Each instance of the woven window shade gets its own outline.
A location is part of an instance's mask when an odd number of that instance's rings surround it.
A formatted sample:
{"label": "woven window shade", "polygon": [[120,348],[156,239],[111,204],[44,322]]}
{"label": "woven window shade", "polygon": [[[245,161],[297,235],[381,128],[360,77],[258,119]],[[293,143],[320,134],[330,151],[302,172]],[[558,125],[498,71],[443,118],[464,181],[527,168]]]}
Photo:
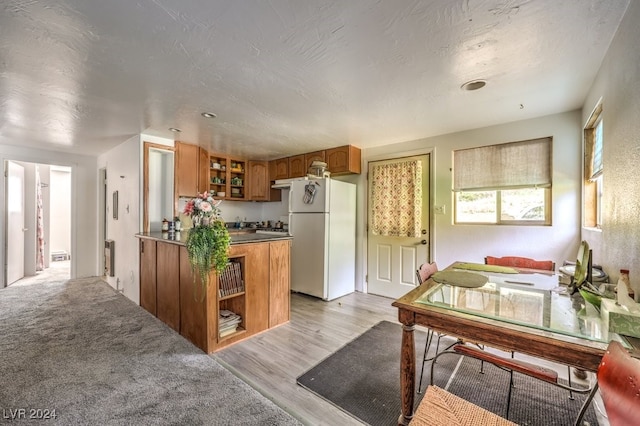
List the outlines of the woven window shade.
{"label": "woven window shade", "polygon": [[593,180],[603,173],[603,124],[600,118],[602,113],[602,106],[600,103],[594,110],[585,127],[584,135],[585,139],[585,157],[584,161],[585,175],[588,179]]}
{"label": "woven window shade", "polygon": [[551,137],[540,139],[494,145],[454,151],[454,191],[514,189],[528,187],[550,187],[552,180]]}
{"label": "woven window shade", "polygon": [[602,174],[603,170],[603,125],[601,120],[595,128],[593,133],[594,137],[593,144],[592,169],[590,179],[595,179]]}

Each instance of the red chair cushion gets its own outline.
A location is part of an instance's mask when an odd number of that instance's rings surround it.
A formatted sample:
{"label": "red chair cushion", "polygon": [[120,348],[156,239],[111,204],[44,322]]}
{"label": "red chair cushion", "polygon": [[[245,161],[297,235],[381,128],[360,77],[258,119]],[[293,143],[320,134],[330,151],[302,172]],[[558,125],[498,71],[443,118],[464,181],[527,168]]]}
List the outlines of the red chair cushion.
{"label": "red chair cushion", "polygon": [[531,269],[546,270],[553,271],[555,266],[553,261],[548,260],[540,261],[524,257],[512,256],[497,257],[489,256],[485,256],[485,263],[489,265],[494,265],[515,267]]}
{"label": "red chair cushion", "polygon": [[618,341],[610,343],[597,372],[598,383],[610,426],[640,425],[640,360],[631,357]]}

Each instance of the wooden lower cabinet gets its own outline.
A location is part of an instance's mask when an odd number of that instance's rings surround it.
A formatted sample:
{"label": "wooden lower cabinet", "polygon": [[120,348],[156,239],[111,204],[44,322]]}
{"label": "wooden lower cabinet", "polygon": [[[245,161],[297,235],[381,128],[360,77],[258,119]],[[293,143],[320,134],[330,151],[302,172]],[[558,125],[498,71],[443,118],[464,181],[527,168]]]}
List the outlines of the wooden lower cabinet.
{"label": "wooden lower cabinet", "polygon": [[217,334],[213,333],[217,326],[217,319],[216,278],[215,274],[210,274],[210,282],[204,295],[199,274],[194,277],[188,257],[186,247],[180,245],[179,256],[179,264],[180,274],[179,278],[180,298],[179,302],[180,318],[180,334],[199,348],[204,349],[214,346]]}
{"label": "wooden lower cabinet", "polygon": [[[244,286],[241,290],[222,295],[219,291],[220,280],[215,272],[210,273],[209,282],[204,294],[199,275],[194,278],[184,245],[141,238],[141,306],[145,302],[145,308],[205,352],[210,353],[290,320],[290,240],[282,240],[231,245],[228,259],[236,264]],[[219,333],[219,314],[220,310],[229,310],[243,318],[236,330],[230,334],[221,337]],[[153,289],[155,293],[156,313],[152,312]]]}
{"label": "wooden lower cabinet", "polygon": [[140,239],[139,243],[140,247],[140,306],[155,316],[156,314],[156,278],[157,274],[156,261],[156,241],[148,239]]}
{"label": "wooden lower cabinet", "polygon": [[157,258],[156,263],[157,274],[156,279],[156,316],[174,330],[180,331],[180,313],[179,302],[180,298],[179,279],[179,268],[176,261],[179,255],[179,246],[174,244],[158,243],[156,249]]}
{"label": "wooden lower cabinet", "polygon": [[269,243],[258,243],[256,244],[244,244],[231,247],[229,256],[231,260],[238,259],[243,259],[244,261],[242,269],[245,286],[245,313],[235,312],[243,316],[247,335],[252,335],[261,331],[268,329],[269,293]]}
{"label": "wooden lower cabinet", "polygon": [[269,269],[270,273],[269,286],[269,328],[288,322],[290,319],[290,241],[276,241],[269,243]]}

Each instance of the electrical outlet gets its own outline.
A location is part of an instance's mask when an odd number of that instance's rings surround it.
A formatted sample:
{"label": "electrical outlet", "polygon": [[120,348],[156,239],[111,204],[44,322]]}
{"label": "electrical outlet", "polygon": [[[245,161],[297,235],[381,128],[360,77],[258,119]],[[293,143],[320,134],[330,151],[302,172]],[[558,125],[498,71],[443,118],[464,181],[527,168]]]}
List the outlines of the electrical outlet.
{"label": "electrical outlet", "polygon": [[443,205],[439,205],[441,206],[434,206],[434,213],[437,214],[444,215],[445,213],[445,206]]}

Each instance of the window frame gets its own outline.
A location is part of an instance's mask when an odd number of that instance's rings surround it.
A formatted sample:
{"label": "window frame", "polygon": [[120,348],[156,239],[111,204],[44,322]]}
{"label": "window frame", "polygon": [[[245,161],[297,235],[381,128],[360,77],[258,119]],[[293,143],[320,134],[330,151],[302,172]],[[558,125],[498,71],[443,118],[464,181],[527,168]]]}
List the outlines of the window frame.
{"label": "window frame", "polygon": [[[604,191],[603,187],[604,173],[604,125],[602,104],[600,102],[594,109],[586,123],[583,130],[583,147],[584,151],[583,166],[583,197],[582,206],[583,210],[582,225],[585,228],[602,230],[602,203]],[[600,144],[600,156],[599,161],[600,167],[596,168],[594,163],[596,159],[595,153],[597,142],[595,139],[598,132],[599,127],[601,137]]]}
{"label": "window frame", "polygon": [[[530,220],[508,219],[502,219],[502,190],[484,191],[459,191],[453,193],[453,203],[454,207],[453,222],[456,225],[505,225],[509,226],[513,225],[524,226],[552,226],[552,214],[551,203],[552,187],[546,188],[538,188],[545,191],[544,198],[544,220]],[[496,217],[494,222],[480,221],[476,222],[464,221],[458,221],[458,200],[457,193],[469,193],[471,192],[496,192]]]}
{"label": "window frame", "polygon": [[[532,226],[552,226],[552,202],[553,164],[552,160],[553,142],[553,137],[544,137],[536,139],[489,145],[467,149],[475,151],[465,153],[464,150],[452,151],[453,159],[453,224],[458,225],[509,225]],[[540,189],[545,191],[543,196],[544,220],[502,219],[502,206],[503,191],[514,190],[518,189]],[[459,194],[475,192],[486,193],[494,192],[495,208],[495,217],[493,221],[468,221],[459,219]],[[496,175],[504,177],[488,178],[486,171],[482,171],[479,180],[465,172],[470,165],[472,170],[479,170],[468,158],[480,158],[487,159],[486,164],[492,164],[496,159],[497,164],[510,164]],[[521,157],[514,156],[519,146],[530,147],[534,156],[546,162],[535,168],[533,172],[529,169],[523,173],[520,167],[524,168]],[[509,161],[504,162],[505,155],[518,165],[514,167]],[[457,175],[456,167],[460,167],[464,170]],[[511,154],[503,152],[515,147]],[[483,181],[492,183],[485,183],[483,188]],[[460,162],[457,166],[456,159]],[[480,181],[478,185],[473,184]]]}

